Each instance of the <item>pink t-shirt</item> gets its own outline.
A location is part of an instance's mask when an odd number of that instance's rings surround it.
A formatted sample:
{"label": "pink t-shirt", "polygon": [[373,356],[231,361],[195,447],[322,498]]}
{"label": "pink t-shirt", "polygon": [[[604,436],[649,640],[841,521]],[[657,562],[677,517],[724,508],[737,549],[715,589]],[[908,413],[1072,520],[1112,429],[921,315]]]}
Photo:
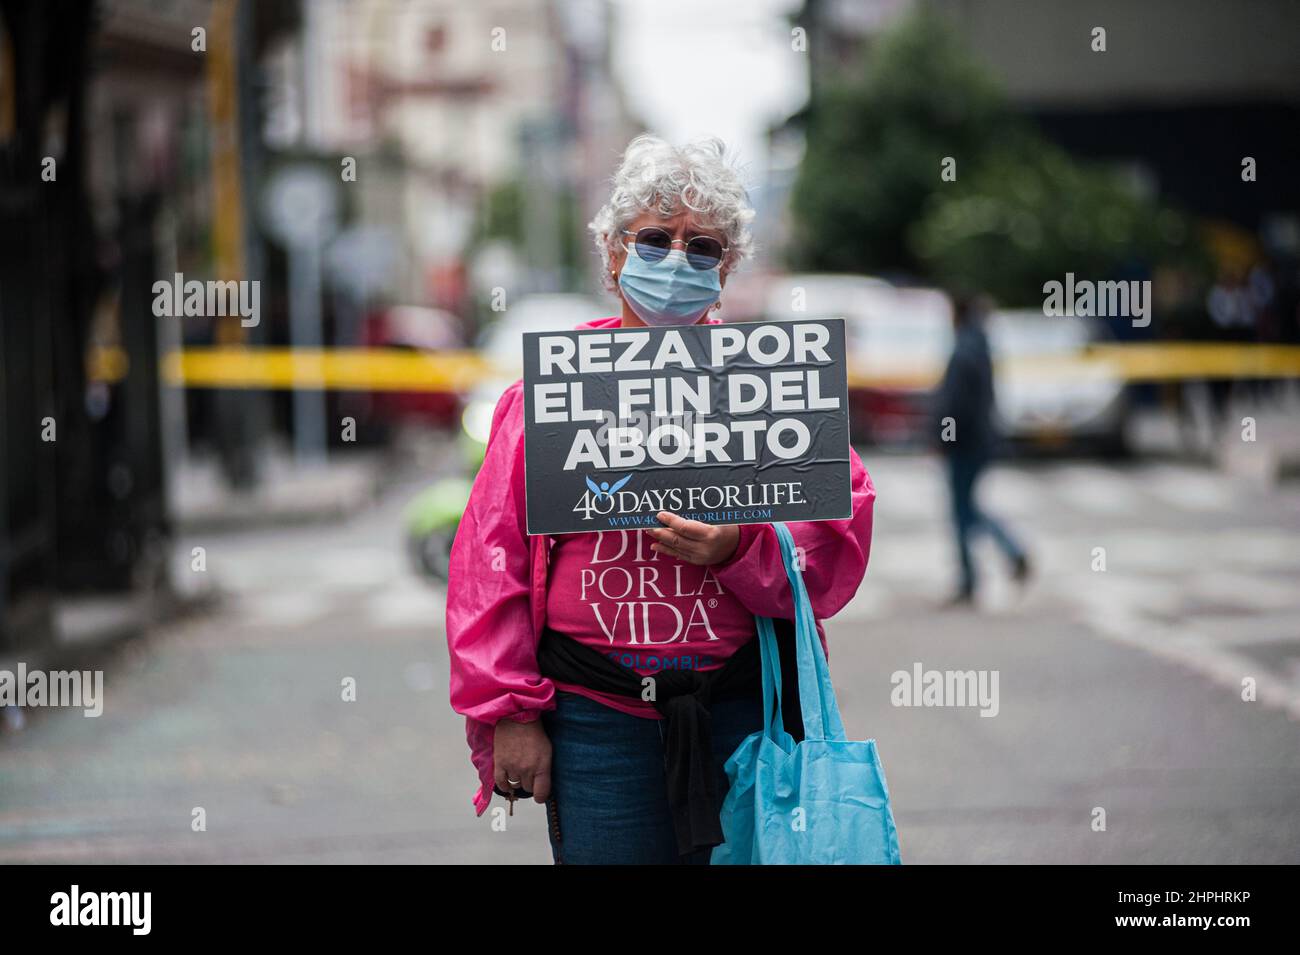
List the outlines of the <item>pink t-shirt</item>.
{"label": "pink t-shirt", "polygon": [[[611,660],[644,676],[672,669],[710,670],[721,666],[728,657],[756,635],[754,616],[720,582],[708,567],[690,564],[649,549],[654,540],[647,532],[622,530],[558,536],[551,550],[547,602],[547,626],[606,654]],[[633,698],[600,693],[583,687],[557,682],[557,689],[574,692],[633,715],[660,718],[652,703]]]}

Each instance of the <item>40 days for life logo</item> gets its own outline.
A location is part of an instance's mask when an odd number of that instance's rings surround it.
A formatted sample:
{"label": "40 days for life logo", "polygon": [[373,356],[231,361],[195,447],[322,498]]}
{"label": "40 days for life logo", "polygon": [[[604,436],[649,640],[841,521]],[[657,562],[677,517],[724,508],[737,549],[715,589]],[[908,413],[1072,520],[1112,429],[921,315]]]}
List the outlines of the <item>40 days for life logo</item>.
{"label": "40 days for life logo", "polygon": [[801,505],[806,503],[800,482],[695,486],[683,488],[650,488],[643,491],[624,489],[633,476],[629,474],[612,482],[585,477],[586,487],[571,511],[586,521],[609,517],[612,526],[617,526],[616,518],[626,518],[629,525],[657,525],[656,513],[667,510],[690,519],[721,523],[771,520],[770,514],[776,505]]}

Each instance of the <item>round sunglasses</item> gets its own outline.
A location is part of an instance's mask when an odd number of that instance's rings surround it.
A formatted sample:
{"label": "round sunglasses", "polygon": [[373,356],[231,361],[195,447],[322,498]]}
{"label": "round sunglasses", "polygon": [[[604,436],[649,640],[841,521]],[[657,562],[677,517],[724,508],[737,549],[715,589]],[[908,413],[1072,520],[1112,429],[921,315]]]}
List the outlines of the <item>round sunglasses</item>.
{"label": "round sunglasses", "polygon": [[624,235],[634,236],[634,250],[643,261],[653,264],[663,260],[671,250],[675,243],[683,242],[688,263],[697,270],[708,270],[718,268],[728,250],[717,239],[699,234],[686,241],[675,239],[665,230],[659,227],[646,227],[637,231],[621,230]]}

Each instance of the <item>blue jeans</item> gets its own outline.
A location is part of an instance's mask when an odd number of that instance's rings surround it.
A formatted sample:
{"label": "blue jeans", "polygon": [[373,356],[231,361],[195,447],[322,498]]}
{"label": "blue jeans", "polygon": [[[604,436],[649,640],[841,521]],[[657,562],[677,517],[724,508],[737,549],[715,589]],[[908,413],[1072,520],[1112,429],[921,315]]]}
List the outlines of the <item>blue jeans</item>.
{"label": "blue jeans", "polygon": [[984,452],[954,452],[947,458],[953,517],[961,575],[960,592],[968,594],[974,591],[976,579],[970,548],[970,540],[975,531],[987,531],[1010,561],[1023,559],[1024,552],[1021,546],[999,522],[981,509],[976,500],[976,487],[978,479],[991,459]]}
{"label": "blue jeans", "polygon": [[[547,804],[548,831],[556,864],[709,864],[710,847],[683,857],[678,855],[674,827],[667,802],[663,721],[626,714],[577,694],[557,690],[555,710],[543,713],[543,723],[552,745],[552,795]],[[722,766],[747,735],[762,729],[762,705],[757,692],[753,697],[717,699],[710,703],[713,757],[721,795],[726,793],[729,785]]]}

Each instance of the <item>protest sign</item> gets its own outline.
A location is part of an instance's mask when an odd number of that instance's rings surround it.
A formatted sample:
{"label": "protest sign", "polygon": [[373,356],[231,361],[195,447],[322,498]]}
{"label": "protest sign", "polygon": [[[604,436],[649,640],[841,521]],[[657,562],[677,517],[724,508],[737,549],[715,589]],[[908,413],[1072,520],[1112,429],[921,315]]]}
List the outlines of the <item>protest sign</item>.
{"label": "protest sign", "polygon": [[557,534],[659,526],[655,515],[663,509],[705,523],[732,524],[838,519],[851,517],[846,369],[843,319],[806,321],[597,329],[524,335],[525,458],[528,534]]}

